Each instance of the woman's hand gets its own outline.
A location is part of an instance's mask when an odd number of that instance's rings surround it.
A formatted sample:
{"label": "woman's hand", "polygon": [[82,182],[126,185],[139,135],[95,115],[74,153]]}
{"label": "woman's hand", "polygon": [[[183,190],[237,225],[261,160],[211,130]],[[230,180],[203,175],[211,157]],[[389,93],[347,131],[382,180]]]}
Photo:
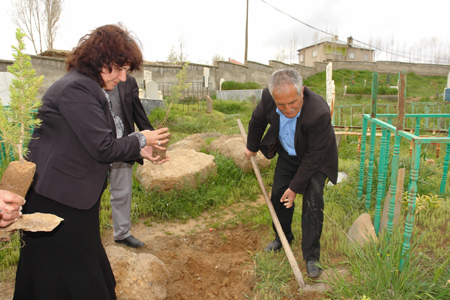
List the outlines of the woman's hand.
{"label": "woman's hand", "polygon": [[169,141],[168,137],[170,136],[170,133],[168,133],[168,128],[162,128],[153,131],[147,130],[140,131],[145,137],[147,141],[147,146],[151,146],[161,150],[165,150],[166,149],[160,145]]}
{"label": "woman's hand", "polygon": [[25,199],[18,195],[14,193],[4,190],[0,190],[0,227],[5,227],[16,221],[22,214],[22,207],[25,203]]}
{"label": "woman's hand", "polygon": [[[145,146],[145,147],[141,149],[141,155],[142,157],[151,161],[155,164],[161,164],[165,162],[169,161],[169,156],[166,156],[166,158],[160,161],[156,161],[158,160],[160,156],[152,157],[153,147],[151,146]],[[163,149],[166,149],[164,148],[160,147]]]}

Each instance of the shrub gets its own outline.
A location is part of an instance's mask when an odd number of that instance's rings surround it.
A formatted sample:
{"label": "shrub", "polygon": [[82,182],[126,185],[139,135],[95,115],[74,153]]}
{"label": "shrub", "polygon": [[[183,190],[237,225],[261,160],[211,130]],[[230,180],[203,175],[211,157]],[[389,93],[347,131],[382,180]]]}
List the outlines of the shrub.
{"label": "shrub", "polygon": [[[348,86],[347,89],[347,93],[350,94],[364,94],[371,95],[372,91],[372,87],[370,86],[362,87],[364,86]],[[398,92],[398,90],[394,88],[385,87],[383,86],[379,86],[378,89],[378,95],[396,95]]]}
{"label": "shrub", "polygon": [[222,85],[222,90],[236,90],[255,89],[261,89],[261,85],[255,82],[246,82],[244,83],[232,81],[224,81]]}

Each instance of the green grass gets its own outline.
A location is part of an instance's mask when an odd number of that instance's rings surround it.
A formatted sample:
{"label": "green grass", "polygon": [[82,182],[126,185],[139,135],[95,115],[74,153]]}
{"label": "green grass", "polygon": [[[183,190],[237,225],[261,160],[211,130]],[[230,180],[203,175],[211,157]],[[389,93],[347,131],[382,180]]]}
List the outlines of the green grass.
{"label": "green grass", "polygon": [[[402,248],[403,236],[399,229],[389,238],[381,235],[379,241],[372,241],[362,247],[356,244],[348,253],[348,260],[342,263],[340,267],[345,266],[349,272],[339,272],[337,268],[331,268],[333,276],[327,281],[332,287],[332,291],[328,294],[334,299],[358,298],[365,295],[373,299],[449,299],[450,295],[446,280],[450,275],[448,267],[450,260],[450,255],[443,263],[434,261],[427,255],[419,250],[419,246],[422,242],[423,236],[418,238],[406,253],[402,255]],[[404,259],[404,264],[400,263]]]}

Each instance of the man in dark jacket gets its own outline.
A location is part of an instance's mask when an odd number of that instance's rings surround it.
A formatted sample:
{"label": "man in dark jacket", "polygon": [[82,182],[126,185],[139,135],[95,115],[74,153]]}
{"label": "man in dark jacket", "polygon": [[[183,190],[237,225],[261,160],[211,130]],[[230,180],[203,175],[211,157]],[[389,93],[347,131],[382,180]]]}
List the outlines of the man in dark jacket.
{"label": "man in dark jacket", "polygon": [[[130,234],[131,224],[132,179],[134,161],[131,162],[116,162],[112,163],[109,174],[111,198],[111,204],[114,232],[114,238],[115,242],[124,244],[129,247],[136,248],[144,246],[145,244]],[[135,78],[127,74],[127,80],[118,84],[109,94],[112,105],[112,109],[116,116],[120,117],[124,125],[124,137],[135,131],[135,123],[140,130],[154,130],[145,112],[139,97],[139,90]],[[142,159],[136,161],[141,164],[143,163]]]}
{"label": "man in dark jacket", "polygon": [[[291,228],[292,219],[294,211],[294,202],[297,193],[303,195],[302,216],[302,246],[303,258],[306,262],[308,277],[318,277],[322,271],[318,264],[320,257],[320,240],[323,222],[323,190],[327,176],[331,182],[336,183],[338,167],[338,157],[335,136],[331,121],[330,110],[325,100],[320,96],[304,86],[301,75],[293,69],[283,69],[275,72],[270,76],[268,88],[264,89],[260,100],[252,115],[249,124],[247,146],[245,152],[247,159],[256,154],[259,149],[267,158],[272,159],[278,152],[278,157],[272,189],[271,200],[287,240],[290,244],[294,238]],[[278,233],[275,238],[264,250],[268,252],[281,250],[282,246]],[[268,124],[271,125],[264,136],[263,135]]]}

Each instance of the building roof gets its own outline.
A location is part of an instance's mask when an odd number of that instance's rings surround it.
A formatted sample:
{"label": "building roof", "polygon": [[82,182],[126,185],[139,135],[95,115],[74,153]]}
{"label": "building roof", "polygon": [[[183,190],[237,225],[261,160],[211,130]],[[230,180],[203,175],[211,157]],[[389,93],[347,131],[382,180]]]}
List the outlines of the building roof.
{"label": "building roof", "polygon": [[235,64],[244,65],[244,64],[233,59],[231,59],[229,58],[228,62],[235,63]]}
{"label": "building roof", "polygon": [[[330,36],[326,36],[318,41],[317,43],[309,45],[309,46],[301,48],[296,51],[299,51],[305,49],[322,44],[327,43],[331,43],[336,44],[342,46],[347,46],[348,44],[348,42],[340,40],[339,40],[337,36],[332,37]],[[361,46],[351,43],[351,47],[353,48],[357,48],[361,49],[374,51],[373,49],[361,47]],[[353,42],[353,38],[350,37],[352,40]]]}

